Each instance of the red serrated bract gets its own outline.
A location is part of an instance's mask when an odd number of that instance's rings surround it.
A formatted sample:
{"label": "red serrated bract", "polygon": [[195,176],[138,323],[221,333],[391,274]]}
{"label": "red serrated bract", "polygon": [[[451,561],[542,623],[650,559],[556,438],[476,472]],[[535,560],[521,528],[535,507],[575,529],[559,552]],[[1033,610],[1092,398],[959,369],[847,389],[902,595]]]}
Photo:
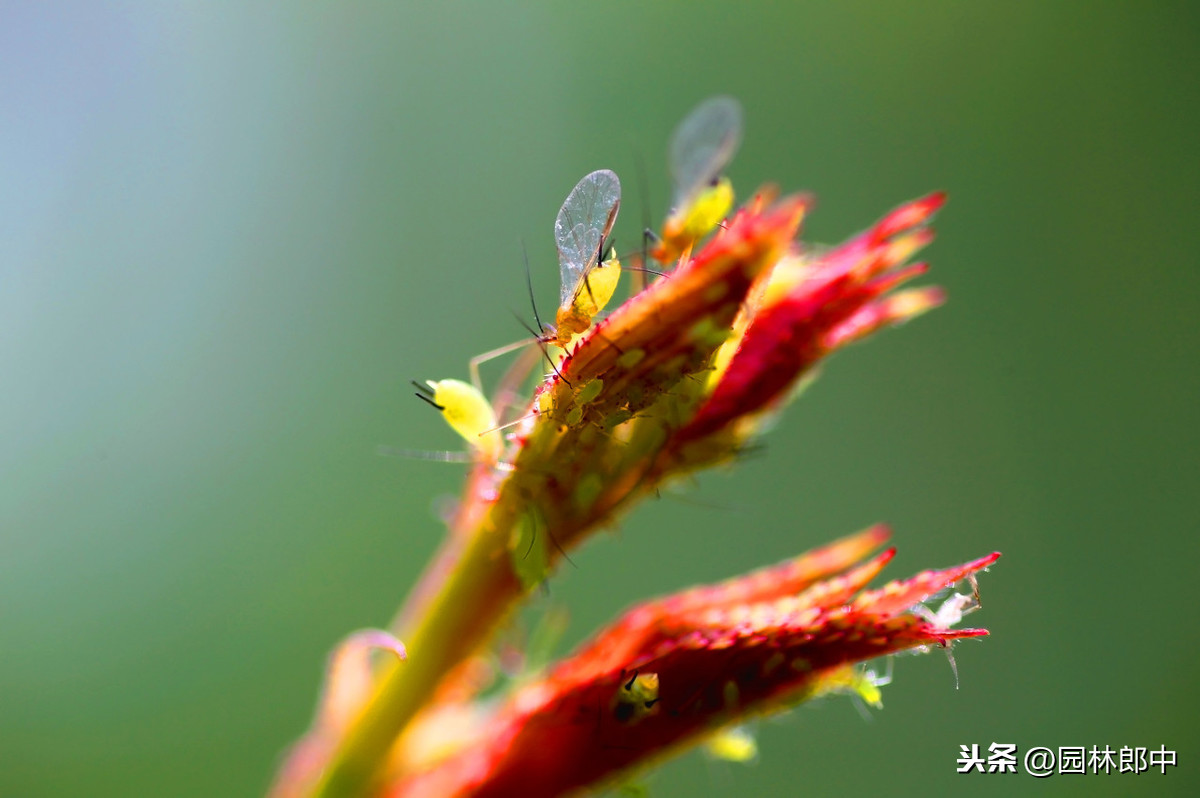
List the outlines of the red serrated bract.
{"label": "red serrated bract", "polygon": [[785,708],[822,691],[824,681],[854,663],[921,646],[946,646],[956,639],[986,635],[985,629],[947,629],[913,606],[996,562],[996,553],[955,568],[925,572],[866,593],[862,588],[891,559],[892,549],[863,562],[863,557],[886,539],[886,530],[878,526],[825,548],[741,578],[647,602],[631,610],[542,679],[518,690],[489,720],[470,748],[390,786],[390,796],[555,796],[589,785],[606,783],[724,725]]}

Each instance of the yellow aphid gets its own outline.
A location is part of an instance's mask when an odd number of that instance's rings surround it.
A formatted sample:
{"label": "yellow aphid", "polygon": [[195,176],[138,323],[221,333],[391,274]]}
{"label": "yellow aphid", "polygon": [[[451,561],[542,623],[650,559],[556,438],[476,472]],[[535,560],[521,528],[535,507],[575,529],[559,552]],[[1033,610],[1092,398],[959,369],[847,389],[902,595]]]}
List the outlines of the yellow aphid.
{"label": "yellow aphid", "polygon": [[881,675],[876,673],[873,669],[862,666],[847,665],[830,672],[822,678],[819,692],[824,693],[834,692],[841,693],[851,693],[867,705],[877,709],[882,708],[882,692],[880,688],[892,682],[892,661],[889,656],[885,673]]}
{"label": "yellow aphid", "polygon": [[637,722],[655,712],[659,699],[659,677],[657,673],[635,674],[627,681],[622,684],[614,698],[613,712],[619,722],[628,724]]}
{"label": "yellow aphid", "polygon": [[706,752],[712,757],[727,761],[742,763],[749,763],[754,761],[758,755],[757,743],[753,736],[744,726],[731,726],[720,729],[704,742]]}
{"label": "yellow aphid", "polygon": [[850,686],[865,703],[875,708],[882,708],[882,693],[879,686],[874,679],[864,675],[863,677],[855,680]]}
{"label": "yellow aphid", "polygon": [[439,409],[449,425],[477,452],[490,462],[498,461],[503,445],[503,437],[497,428],[497,419],[489,402],[478,389],[468,383],[458,380],[447,379],[438,381],[426,381],[432,391],[428,396],[432,403]]}
{"label": "yellow aphid", "polygon": [[603,309],[613,295],[620,276],[620,265],[610,248],[607,258],[602,260],[605,243],[616,219],[620,202],[620,181],[611,170],[598,170],[584,177],[571,192],[560,209],[555,224],[555,237],[560,261],[561,279],[560,303],[556,316],[556,327],[552,341],[561,347],[567,347],[574,336],[586,331],[591,325],[593,317]]}
{"label": "yellow aphid", "polygon": [[675,192],[671,211],[663,227],[661,241],[652,254],[659,262],[670,262],[686,252],[701,238],[713,230],[725,217],[733,205],[734,195],[732,184],[722,173],[732,159],[740,143],[742,124],[742,111],[737,101],[729,97],[714,97],[702,103],[685,118],[673,135],[669,155]]}
{"label": "yellow aphid", "polygon": [[719,177],[715,183],[702,191],[689,206],[683,206],[664,223],[663,240],[682,248],[710,233],[728,215],[735,198],[731,181],[726,177]]}
{"label": "yellow aphid", "polygon": [[614,253],[610,250],[608,258],[594,267],[584,278],[569,304],[559,308],[556,318],[556,342],[561,346],[567,346],[574,336],[586,331],[591,325],[593,317],[605,307],[615,291],[620,277],[620,264]]}

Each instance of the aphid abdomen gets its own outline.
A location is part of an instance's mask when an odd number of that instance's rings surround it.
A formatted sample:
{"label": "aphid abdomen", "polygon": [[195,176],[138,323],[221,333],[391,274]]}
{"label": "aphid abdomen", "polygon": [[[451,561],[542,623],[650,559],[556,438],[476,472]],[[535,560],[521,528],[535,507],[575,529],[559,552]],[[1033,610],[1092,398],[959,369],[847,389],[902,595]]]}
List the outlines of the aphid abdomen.
{"label": "aphid abdomen", "polygon": [[614,257],[597,265],[584,277],[569,306],[560,307],[556,316],[556,333],[560,346],[566,346],[575,335],[582,333],[589,329],[595,316],[606,306],[615,292],[621,273],[619,261]]}
{"label": "aphid abdomen", "polygon": [[504,443],[502,437],[496,427],[498,423],[489,401],[474,386],[458,380],[446,379],[427,383],[433,391],[433,402],[440,407],[444,418],[451,427],[468,442],[471,447],[490,461],[498,460]]}

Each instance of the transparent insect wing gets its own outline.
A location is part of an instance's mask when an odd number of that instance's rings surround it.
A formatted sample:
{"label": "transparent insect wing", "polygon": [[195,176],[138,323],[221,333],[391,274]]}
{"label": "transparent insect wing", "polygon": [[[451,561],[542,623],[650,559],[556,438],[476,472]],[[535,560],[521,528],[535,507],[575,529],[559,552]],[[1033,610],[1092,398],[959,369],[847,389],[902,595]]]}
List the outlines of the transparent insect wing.
{"label": "transparent insect wing", "polygon": [[600,246],[610,232],[617,215],[620,199],[620,183],[616,174],[610,170],[599,170],[586,175],[573,189],[560,209],[555,224],[555,237],[559,255],[562,282],[560,300],[560,307],[568,307],[578,292],[587,274],[597,264]]}
{"label": "transparent insect wing", "polygon": [[676,209],[687,206],[700,192],[721,175],[732,159],[740,143],[742,127],[742,108],[734,98],[721,96],[704,101],[681,122],[672,139],[669,155],[669,159],[676,192],[674,205]]}

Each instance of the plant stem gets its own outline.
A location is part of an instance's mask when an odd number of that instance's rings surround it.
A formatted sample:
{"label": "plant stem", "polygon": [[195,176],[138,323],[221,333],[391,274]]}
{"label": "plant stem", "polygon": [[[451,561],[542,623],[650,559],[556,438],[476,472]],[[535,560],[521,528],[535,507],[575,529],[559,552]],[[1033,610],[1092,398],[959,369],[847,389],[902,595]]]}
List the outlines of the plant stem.
{"label": "plant stem", "polygon": [[406,664],[389,663],[380,675],[375,694],[342,740],[313,794],[322,798],[366,795],[398,736],[429,699],[436,685],[450,670],[488,638],[490,631],[521,593],[521,587],[512,570],[507,549],[507,534],[482,529],[467,540],[458,562],[450,569],[436,594],[429,597],[416,627],[404,639],[409,654]]}

